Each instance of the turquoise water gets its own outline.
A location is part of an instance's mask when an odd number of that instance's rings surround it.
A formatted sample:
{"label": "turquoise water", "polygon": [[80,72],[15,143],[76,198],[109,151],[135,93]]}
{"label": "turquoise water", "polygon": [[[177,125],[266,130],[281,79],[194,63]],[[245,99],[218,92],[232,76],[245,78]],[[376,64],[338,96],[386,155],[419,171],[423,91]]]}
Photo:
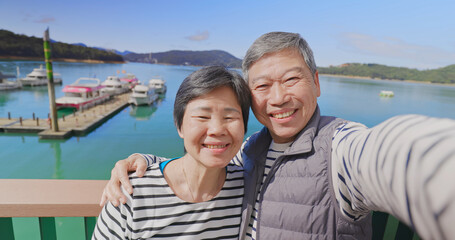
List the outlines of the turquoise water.
{"label": "turquoise water", "polygon": [[[84,137],[75,137],[65,140],[39,140],[36,134],[14,134],[0,133],[0,178],[56,179],[108,179],[112,167],[117,160],[122,159],[135,152],[144,152],[169,157],[179,156],[183,154],[183,143],[173,126],[172,111],[175,94],[182,80],[197,67],[154,65],[137,63],[107,64],[64,63],[54,62],[54,71],[61,74],[64,84],[56,87],[56,97],[62,96],[62,86],[73,82],[80,77],[98,77],[102,81],[108,76],[123,70],[133,73],[142,81],[146,81],[157,74],[167,81],[168,90],[164,98],[154,106],[146,107],[128,107]],[[372,126],[396,114],[415,113],[455,119],[455,87],[396,82],[330,77],[320,76],[322,94],[319,101],[322,114],[339,116],[349,120],[360,121],[368,126]],[[6,118],[9,111],[13,117],[31,118],[34,112],[39,118],[46,118],[49,111],[48,97],[46,86],[9,92],[0,92],[0,118]],[[18,65],[22,77],[43,63],[31,61],[0,61],[0,70],[4,73],[15,73]],[[260,129],[260,125],[251,113],[248,135]],[[391,90],[395,92],[395,97],[387,99],[378,97],[380,90]]]}

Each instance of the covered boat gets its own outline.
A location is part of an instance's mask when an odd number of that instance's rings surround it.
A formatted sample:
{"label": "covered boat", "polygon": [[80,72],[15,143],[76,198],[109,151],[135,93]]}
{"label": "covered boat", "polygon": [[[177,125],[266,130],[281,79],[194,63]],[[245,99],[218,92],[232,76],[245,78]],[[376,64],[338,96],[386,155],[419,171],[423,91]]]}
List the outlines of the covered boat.
{"label": "covered boat", "polygon": [[137,85],[139,84],[139,80],[137,78],[134,74],[129,73],[124,76],[120,78],[120,80],[125,82],[129,84],[129,88],[132,89]]}
{"label": "covered boat", "polygon": [[119,77],[115,76],[108,76],[106,80],[102,82],[102,84],[104,87],[101,91],[110,95],[111,96],[121,94],[126,92],[130,90],[129,85],[127,82],[123,81],[121,81]]}
{"label": "covered boat", "polygon": [[155,92],[158,94],[163,94],[165,93],[167,89],[165,84],[165,80],[164,80],[160,78],[152,78],[154,79],[150,79],[149,82],[148,86],[155,89]]}
{"label": "covered boat", "polygon": [[62,97],[57,99],[56,104],[57,108],[67,108],[86,109],[96,105],[105,101],[109,99],[109,95],[100,90],[104,88],[101,84],[99,79],[95,78],[78,78],[73,84],[65,86],[62,91],[66,94]]}
{"label": "covered boat", "polygon": [[133,89],[133,91],[128,102],[137,106],[140,105],[149,105],[153,103],[158,97],[159,96],[155,93],[155,89],[144,85],[136,85]]}

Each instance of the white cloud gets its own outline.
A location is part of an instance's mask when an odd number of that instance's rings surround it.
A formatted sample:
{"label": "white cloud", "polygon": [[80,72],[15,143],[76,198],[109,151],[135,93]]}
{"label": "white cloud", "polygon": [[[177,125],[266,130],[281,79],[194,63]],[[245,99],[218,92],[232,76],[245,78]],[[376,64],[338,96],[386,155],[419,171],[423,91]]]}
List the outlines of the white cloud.
{"label": "white cloud", "polygon": [[401,65],[411,65],[418,68],[432,68],[446,66],[451,64],[455,64],[455,52],[432,46],[428,46],[409,43],[397,38],[391,37],[384,37],[380,38],[369,35],[358,33],[343,33],[340,38],[343,49],[353,53],[358,53],[384,59],[389,59],[388,61],[395,63],[398,61],[405,63]]}
{"label": "white cloud", "polygon": [[185,37],[187,38],[185,39],[188,39],[194,41],[203,41],[208,39],[209,37],[209,32],[207,31],[203,31],[205,32],[199,32],[193,35]]}
{"label": "white cloud", "polygon": [[42,17],[39,19],[34,21],[37,23],[46,23],[55,22],[55,18],[53,17]]}

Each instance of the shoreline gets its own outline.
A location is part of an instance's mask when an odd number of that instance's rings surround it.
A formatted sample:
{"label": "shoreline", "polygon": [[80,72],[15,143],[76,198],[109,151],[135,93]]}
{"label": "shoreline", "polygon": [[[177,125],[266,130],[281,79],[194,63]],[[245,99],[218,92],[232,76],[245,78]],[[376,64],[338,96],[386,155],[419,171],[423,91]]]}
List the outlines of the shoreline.
{"label": "shoreline", "polygon": [[[87,63],[100,64],[105,63],[122,64],[127,62],[125,61],[109,61],[101,60],[83,59],[79,59],[59,58],[54,58],[53,57],[52,62],[76,62]],[[44,58],[38,57],[26,57],[8,56],[0,56],[0,60],[14,60],[43,61],[44,63]]]}
{"label": "shoreline", "polygon": [[321,76],[335,77],[346,78],[360,79],[369,80],[389,81],[394,82],[406,82],[411,83],[426,84],[431,85],[450,86],[455,87],[455,84],[449,83],[434,83],[427,81],[408,80],[390,79],[385,79],[375,78],[360,76],[343,75],[329,74],[318,74]]}

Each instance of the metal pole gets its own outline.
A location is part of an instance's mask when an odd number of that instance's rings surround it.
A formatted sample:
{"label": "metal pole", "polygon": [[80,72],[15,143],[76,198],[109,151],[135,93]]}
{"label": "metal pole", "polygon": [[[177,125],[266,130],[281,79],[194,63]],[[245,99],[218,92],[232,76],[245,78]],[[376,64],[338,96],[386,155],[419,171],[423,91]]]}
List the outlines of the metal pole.
{"label": "metal pole", "polygon": [[52,63],[51,56],[50,38],[49,35],[49,27],[44,33],[43,41],[44,49],[44,53],[47,73],[48,83],[48,90],[50,107],[51,119],[51,127],[54,132],[58,132],[59,131],[57,118],[57,113],[55,99],[55,93],[53,77]]}

